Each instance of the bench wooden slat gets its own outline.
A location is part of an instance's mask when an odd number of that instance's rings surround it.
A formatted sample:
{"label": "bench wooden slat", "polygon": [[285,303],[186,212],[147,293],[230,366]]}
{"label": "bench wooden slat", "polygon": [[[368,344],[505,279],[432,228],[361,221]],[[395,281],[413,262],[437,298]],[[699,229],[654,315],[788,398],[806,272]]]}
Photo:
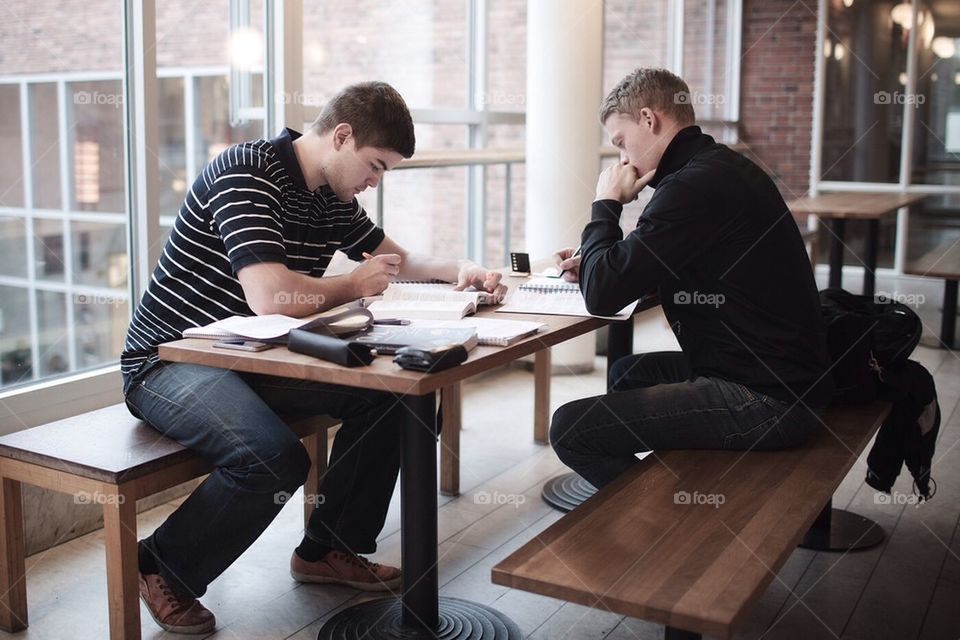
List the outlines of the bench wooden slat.
{"label": "bench wooden slat", "polygon": [[[181,462],[193,459],[196,455],[173,440],[162,435],[146,423],[132,416],[122,403],[98,410],[0,437],[0,455],[92,479],[116,484],[146,476]],[[310,420],[289,421],[291,428],[300,438],[315,432],[325,423],[330,427],[340,422],[331,418],[314,418]]]}
{"label": "bench wooden slat", "polygon": [[[668,451],[652,455],[493,568],[492,582],[712,636],[727,638],[775,575],[840,483],[889,411],[889,404],[880,402],[862,407],[831,408],[823,418],[835,434],[825,431],[804,448],[772,452]],[[676,504],[677,493],[723,496],[723,504]]]}

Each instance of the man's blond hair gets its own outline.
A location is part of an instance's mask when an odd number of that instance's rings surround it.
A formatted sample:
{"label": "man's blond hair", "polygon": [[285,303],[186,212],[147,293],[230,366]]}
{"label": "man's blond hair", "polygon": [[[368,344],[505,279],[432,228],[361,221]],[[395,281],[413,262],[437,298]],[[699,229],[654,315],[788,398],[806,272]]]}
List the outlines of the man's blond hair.
{"label": "man's blond hair", "polygon": [[613,114],[621,114],[638,121],[641,109],[645,107],[667,115],[683,126],[695,124],[695,116],[689,88],[685,81],[668,70],[657,68],[638,68],[621,80],[602,102],[599,112],[601,125]]}

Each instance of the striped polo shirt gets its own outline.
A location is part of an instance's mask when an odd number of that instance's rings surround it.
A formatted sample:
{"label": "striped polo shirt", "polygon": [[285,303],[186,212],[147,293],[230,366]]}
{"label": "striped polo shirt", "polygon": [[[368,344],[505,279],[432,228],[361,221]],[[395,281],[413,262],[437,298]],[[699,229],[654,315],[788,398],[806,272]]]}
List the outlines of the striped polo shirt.
{"label": "striped polo shirt", "polygon": [[259,262],[283,263],[292,271],[320,278],[336,249],[344,252],[353,260],[361,260],[363,252],[373,252],[384,238],[384,232],[371,221],[356,199],[341,203],[327,185],[315,192],[308,190],[292,144],[300,134],[287,128],[278,138],[243,143],[226,149],[208,164],[189,189],[150,282],[133,316],[120,360],[125,392],[158,360],[157,345],[181,338],[183,330],[235,315],[253,315],[236,274],[242,267]]}

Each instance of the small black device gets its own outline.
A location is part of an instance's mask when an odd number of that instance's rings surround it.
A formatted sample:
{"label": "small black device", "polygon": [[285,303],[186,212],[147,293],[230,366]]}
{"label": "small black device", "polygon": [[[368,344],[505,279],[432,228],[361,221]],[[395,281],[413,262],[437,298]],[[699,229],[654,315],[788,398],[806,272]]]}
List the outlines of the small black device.
{"label": "small black device", "polygon": [[524,274],[529,274],[531,270],[529,255],[528,253],[512,252],[510,254],[512,272]]}
{"label": "small black device", "polygon": [[409,346],[398,349],[393,361],[404,369],[434,373],[460,364],[467,359],[468,353],[464,346],[460,344],[447,345],[430,348],[421,348],[413,346]]}
{"label": "small black device", "polygon": [[287,348],[292,352],[301,353],[332,362],[346,367],[363,366],[369,365],[375,357],[375,351],[368,346],[357,342],[343,340],[299,329],[294,329],[289,332]]}
{"label": "small black device", "polygon": [[258,352],[272,348],[272,345],[256,341],[240,339],[221,339],[211,345],[216,348],[237,350],[251,352]]}

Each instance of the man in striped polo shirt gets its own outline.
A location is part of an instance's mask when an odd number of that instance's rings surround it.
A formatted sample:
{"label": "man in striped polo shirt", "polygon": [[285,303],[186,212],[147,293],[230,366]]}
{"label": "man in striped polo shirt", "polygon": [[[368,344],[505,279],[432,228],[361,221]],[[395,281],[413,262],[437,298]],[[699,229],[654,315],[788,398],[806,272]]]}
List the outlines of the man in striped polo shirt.
{"label": "man in striped polo shirt", "polygon": [[[399,470],[399,401],[393,394],[158,360],[157,345],[180,338],[183,330],[234,315],[281,313],[298,317],[383,291],[392,278],[448,280],[503,294],[500,275],[470,262],[421,257],[409,254],[370,221],[355,195],[378,184],[384,172],[414,154],[414,125],[402,97],[386,83],[372,82],[349,86],[333,98],[304,135],[288,129],[275,139],[244,143],[225,150],[205,168],[190,187],[149,285],[133,316],[121,361],[126,401],[132,413],[213,463],[216,469],[153,534],[139,543],[140,593],[153,618],[167,631],[204,634],[215,627],[215,617],[196,598],[258,538],[284,505],[276,496],[291,493],[304,483],[311,462],[284,417],[326,414],[342,419],[321,491],[325,501],[318,505],[291,560],[291,574],[301,582],[344,584],[369,591],[399,588],[400,569],[374,563],[358,555],[374,553]],[[362,263],[349,275],[321,278],[335,249]]]}

